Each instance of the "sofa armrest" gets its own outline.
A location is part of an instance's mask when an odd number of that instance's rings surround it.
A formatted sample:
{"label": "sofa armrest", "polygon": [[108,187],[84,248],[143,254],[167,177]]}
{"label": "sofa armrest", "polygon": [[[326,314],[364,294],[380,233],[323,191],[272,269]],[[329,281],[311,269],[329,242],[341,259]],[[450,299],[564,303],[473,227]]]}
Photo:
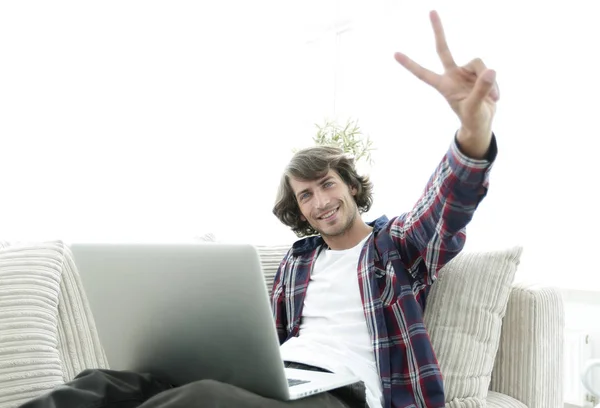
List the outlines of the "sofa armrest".
{"label": "sofa armrest", "polygon": [[563,406],[563,356],[564,310],[562,297],[557,289],[538,285],[516,284],[511,292],[502,326],[501,338],[490,385],[490,390],[508,395],[522,402],[529,408],[558,408]]}

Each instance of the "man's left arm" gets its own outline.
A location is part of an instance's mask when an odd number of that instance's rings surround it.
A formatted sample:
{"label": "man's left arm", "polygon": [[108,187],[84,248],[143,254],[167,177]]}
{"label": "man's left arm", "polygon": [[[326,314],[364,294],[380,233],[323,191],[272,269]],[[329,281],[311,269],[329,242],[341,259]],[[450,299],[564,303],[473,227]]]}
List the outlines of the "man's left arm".
{"label": "man's left arm", "polygon": [[497,153],[496,137],[491,138],[484,158],[474,158],[466,155],[457,137],[430,178],[421,196],[411,211],[392,220],[388,226],[388,232],[398,247],[402,261],[411,275],[426,284],[433,284],[440,269],[459,253],[465,245],[465,228],[472,218],[479,204],[487,194],[490,172]]}
{"label": "man's left arm", "polygon": [[463,66],[457,65],[448,47],[439,15],[432,10],[430,18],[435,37],[436,49],[444,69],[444,74],[438,74],[423,67],[402,53],[395,53],[395,60],[422,81],[437,90],[446,100],[462,124],[455,137],[455,141],[431,178],[423,194],[411,211],[407,215],[394,219],[390,225],[390,233],[400,251],[402,260],[412,275],[427,284],[431,284],[435,279],[439,270],[463,248],[465,240],[465,227],[471,219],[476,208],[487,192],[489,171],[496,154],[496,142],[492,130],[492,123],[500,93],[496,80],[496,71],[487,68],[481,59],[476,58]]}

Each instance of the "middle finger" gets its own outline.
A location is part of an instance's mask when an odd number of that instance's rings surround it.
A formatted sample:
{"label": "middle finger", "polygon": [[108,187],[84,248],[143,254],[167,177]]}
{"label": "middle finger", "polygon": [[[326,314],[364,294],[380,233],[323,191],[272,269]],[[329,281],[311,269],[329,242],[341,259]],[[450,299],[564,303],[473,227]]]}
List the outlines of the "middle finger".
{"label": "middle finger", "polygon": [[456,64],[450,51],[446,40],[445,35],[441,21],[440,17],[436,11],[432,11],[430,14],[430,18],[432,26],[434,31],[436,44],[436,49],[445,70],[457,67]]}

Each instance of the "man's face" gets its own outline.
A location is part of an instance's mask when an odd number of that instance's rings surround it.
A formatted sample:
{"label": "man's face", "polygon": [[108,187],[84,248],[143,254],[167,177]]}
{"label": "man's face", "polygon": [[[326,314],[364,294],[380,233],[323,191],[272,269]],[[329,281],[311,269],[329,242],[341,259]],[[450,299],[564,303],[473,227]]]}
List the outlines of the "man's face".
{"label": "man's face", "polygon": [[348,186],[335,171],[330,170],[325,176],[317,180],[307,181],[290,178],[290,183],[302,214],[302,219],[306,221],[324,237],[328,236],[332,237],[341,235],[351,228],[358,215],[358,209],[353,196],[356,194],[356,189]]}

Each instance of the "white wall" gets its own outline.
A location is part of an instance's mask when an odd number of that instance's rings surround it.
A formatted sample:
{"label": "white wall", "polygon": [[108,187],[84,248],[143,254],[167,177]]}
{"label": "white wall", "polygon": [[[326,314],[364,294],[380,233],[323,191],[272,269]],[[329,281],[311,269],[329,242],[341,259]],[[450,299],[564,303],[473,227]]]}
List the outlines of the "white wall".
{"label": "white wall", "polygon": [[[600,318],[600,296],[598,292],[577,290],[564,290],[563,292],[565,319],[565,331],[570,332],[583,333],[589,336],[591,356],[594,359],[600,359]],[[592,380],[594,384],[600,384],[600,370],[594,370],[592,373]],[[578,374],[569,372],[567,367],[567,372],[565,372],[565,380],[568,385],[574,380],[573,376]],[[566,408],[573,406],[565,404]],[[566,349],[564,353],[569,353]]]}
{"label": "white wall", "polygon": [[[501,151],[493,172],[490,191],[470,227],[467,248],[494,248],[517,244],[526,245],[519,277],[576,288],[600,289],[600,275],[594,256],[598,244],[596,206],[596,109],[600,83],[594,79],[600,68],[595,52],[600,34],[591,1],[510,4],[475,1],[375,1],[235,2],[106,1],[98,4],[69,1],[0,3],[0,54],[2,58],[0,81],[0,173],[2,180],[0,235],[2,239],[129,240],[185,240],[212,231],[221,239],[265,243],[294,241],[294,235],[270,214],[279,177],[293,147],[310,144],[315,127],[327,117],[355,117],[375,142],[375,204],[367,219],[406,211],[416,199],[435,164],[446,149],[459,123],[439,95],[401,69],[392,58],[393,52],[400,49],[427,67],[439,69],[427,15],[429,8],[439,9],[455,59],[461,64],[478,55],[497,71],[502,94],[495,125]],[[336,21],[348,30],[338,38],[324,33]]]}
{"label": "white wall", "polygon": [[[450,142],[458,123],[454,114],[438,94],[403,70],[392,58],[394,50],[403,51],[422,65],[439,72],[441,68],[435,50],[427,13],[430,8],[437,8],[441,15],[451,50],[459,64],[479,56],[491,67],[497,70],[501,93],[495,124],[499,145],[499,155],[492,174],[490,190],[469,227],[467,249],[484,249],[524,244],[525,249],[518,278],[573,288],[600,290],[600,274],[594,255],[599,242],[597,208],[595,98],[600,90],[599,82],[593,80],[600,67],[595,51],[600,34],[592,2],[525,3],[455,2],[428,1],[418,3],[382,1],[372,2],[355,11],[357,24],[340,36],[337,51],[335,110],[329,109],[330,114],[340,118],[357,117],[379,148],[374,154],[376,164],[372,171],[376,189],[375,205],[369,216],[374,217],[382,213],[393,215],[410,207],[420,192],[427,178]],[[331,40],[325,39],[322,47],[332,49]]]}
{"label": "white wall", "polygon": [[[106,2],[96,4],[76,2],[1,3],[0,8],[0,52],[3,58],[0,99],[1,125],[0,173],[3,177],[0,229],[3,238],[20,239],[62,238],[76,240],[180,240],[210,231],[228,232],[240,227],[248,239],[263,224],[278,225],[269,212],[279,174],[293,146],[311,130],[311,119],[302,112],[305,107],[301,75],[301,22],[289,18],[291,9],[278,8],[275,2],[210,2]],[[271,19],[267,10],[279,17]]]}
{"label": "white wall", "polygon": [[575,331],[587,332],[591,335],[592,343],[592,352],[594,358],[600,358],[600,295],[594,291],[568,290],[563,290],[563,296],[565,307],[565,322],[566,330]]}

